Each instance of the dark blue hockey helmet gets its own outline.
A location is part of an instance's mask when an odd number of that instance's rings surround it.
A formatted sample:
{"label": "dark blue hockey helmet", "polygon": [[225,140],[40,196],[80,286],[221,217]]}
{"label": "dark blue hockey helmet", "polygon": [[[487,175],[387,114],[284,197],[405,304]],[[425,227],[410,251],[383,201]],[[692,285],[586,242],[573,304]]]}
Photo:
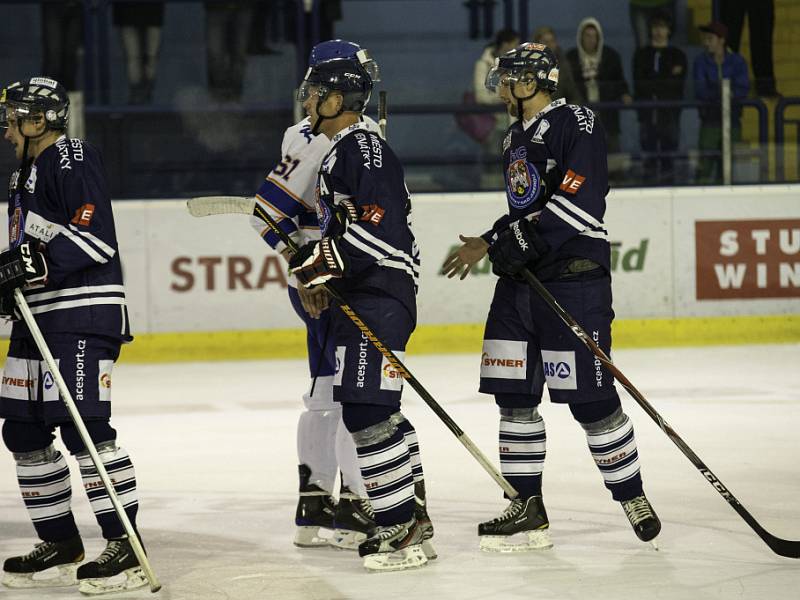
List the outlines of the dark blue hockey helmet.
{"label": "dark blue hockey helmet", "polygon": [[512,85],[519,82],[526,83],[534,81],[538,90],[546,90],[552,93],[557,89],[559,75],[558,62],[555,53],[544,44],[526,42],[509,51],[496,59],[494,65],[487,75],[485,82],[486,88],[495,92],[500,85]]}
{"label": "dark blue hockey helmet", "polygon": [[43,116],[47,129],[60,131],[66,129],[69,116],[69,100],[66,89],[54,79],[43,77],[34,77],[29,79],[13,83],[0,92],[0,127],[8,128],[10,118],[21,120],[29,119],[39,115]]}
{"label": "dark blue hockey helmet", "polygon": [[304,102],[315,92],[323,101],[331,91],[339,91],[345,99],[341,111],[362,112],[367,107],[375,81],[380,81],[378,65],[370,56],[368,52],[355,43],[343,40],[330,40],[316,45],[312,50],[309,60],[309,68],[297,94],[297,101]]}

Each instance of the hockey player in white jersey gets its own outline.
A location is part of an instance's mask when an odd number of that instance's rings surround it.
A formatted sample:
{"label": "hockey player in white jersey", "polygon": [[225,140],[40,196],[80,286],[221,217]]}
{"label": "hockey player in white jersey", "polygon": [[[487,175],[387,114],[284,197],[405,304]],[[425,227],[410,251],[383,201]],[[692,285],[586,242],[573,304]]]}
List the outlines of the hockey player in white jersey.
{"label": "hockey player in white jersey", "polygon": [[[309,368],[312,380],[310,388],[303,396],[305,408],[298,421],[297,444],[299,464],[300,492],[295,519],[297,527],[294,543],[302,547],[331,545],[355,550],[374,524],[369,501],[358,468],[355,446],[341,419],[341,405],[333,401],[333,381],[336,365],[334,340],[331,329],[327,295],[321,288],[309,289],[297,285],[295,278],[290,278],[289,297],[296,312],[306,325]],[[330,146],[329,137],[316,134],[309,116],[285,131],[281,149],[282,160],[268,175],[256,194],[256,200],[299,246],[320,238],[315,199],[316,178],[320,165]],[[356,44],[341,40],[330,40],[316,45],[311,51],[310,66],[334,57],[350,57],[362,49]],[[252,217],[252,225],[266,242],[288,260],[290,253],[287,247],[262,220]],[[338,465],[342,478],[338,504],[332,495]],[[377,132],[377,123],[363,116],[364,127]],[[322,535],[319,529],[332,530],[332,534]]]}

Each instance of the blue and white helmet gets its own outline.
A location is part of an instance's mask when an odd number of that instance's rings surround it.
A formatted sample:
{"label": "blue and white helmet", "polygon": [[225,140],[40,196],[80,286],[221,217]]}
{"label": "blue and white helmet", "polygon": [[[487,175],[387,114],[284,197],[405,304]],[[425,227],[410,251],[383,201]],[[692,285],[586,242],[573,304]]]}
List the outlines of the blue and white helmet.
{"label": "blue and white helmet", "polygon": [[512,85],[518,82],[526,83],[534,80],[537,88],[553,92],[557,89],[559,76],[558,61],[554,52],[543,44],[526,42],[509,51],[496,59],[494,65],[487,75],[485,82],[485,87],[493,92],[502,84]]}
{"label": "blue and white helmet", "polygon": [[312,49],[309,59],[309,68],[297,94],[297,101],[304,102],[314,93],[318,94],[321,100],[325,99],[331,90],[339,91],[344,99],[342,112],[363,112],[369,101],[374,83],[380,81],[379,69],[377,64],[370,56],[367,50],[352,42],[337,39],[321,42]]}

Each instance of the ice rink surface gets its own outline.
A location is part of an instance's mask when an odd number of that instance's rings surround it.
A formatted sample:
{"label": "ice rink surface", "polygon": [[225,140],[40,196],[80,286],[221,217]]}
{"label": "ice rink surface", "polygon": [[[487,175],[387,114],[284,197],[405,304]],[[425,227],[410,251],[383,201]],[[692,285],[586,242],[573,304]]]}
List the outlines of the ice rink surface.
{"label": "ice rink surface", "polygon": [[[646,491],[663,523],[659,552],[636,540],[618,504],[611,501],[587,449],[584,434],[565,407],[546,402],[541,411],[547,424],[548,443],[544,490],[555,548],[537,553],[490,555],[477,551],[476,525],[506,507],[498,487],[417,396],[407,388],[403,410],[418,430],[439,559],[417,571],[367,575],[355,553],[330,549],[299,550],[292,545],[296,489],[295,426],[308,376],[303,360],[120,366],[114,372],[114,424],[137,469],[141,505],[139,524],[153,564],[165,587],[158,596],[171,599],[390,600],[457,599],[614,600],[795,599],[800,597],[800,561],[776,557],[623,390],[623,405],[636,426]],[[767,530],[783,538],[800,539],[800,345],[617,351],[616,364]],[[476,355],[409,356],[408,366],[475,442],[496,463],[497,412],[491,399],[477,393],[478,363]],[[0,452],[0,557],[30,551],[34,534],[18,494],[11,455]],[[82,490],[76,487],[72,503],[91,558],[104,546]],[[15,591],[0,587],[0,600],[19,600],[78,597],[77,589]],[[117,595],[121,598],[154,598],[146,591]],[[79,480],[74,460],[69,459],[74,481]]]}

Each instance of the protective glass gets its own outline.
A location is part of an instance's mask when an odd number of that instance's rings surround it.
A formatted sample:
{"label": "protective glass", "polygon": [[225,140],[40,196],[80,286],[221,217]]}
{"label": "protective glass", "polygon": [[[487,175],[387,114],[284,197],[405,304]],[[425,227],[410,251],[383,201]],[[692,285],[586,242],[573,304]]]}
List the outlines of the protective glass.
{"label": "protective glass", "polygon": [[361,65],[366,71],[373,83],[381,81],[380,76],[380,70],[376,61],[371,57],[366,49],[362,49],[357,52],[356,55]]}
{"label": "protective glass", "polygon": [[10,122],[29,117],[32,115],[31,111],[28,107],[10,105],[10,104],[3,102],[0,105],[0,129],[8,129]]}
{"label": "protective glass", "polygon": [[304,80],[297,91],[296,98],[298,102],[303,103],[316,94],[322,98],[326,95],[328,90],[323,86],[318,83],[307,81],[309,80]]}
{"label": "protective glass", "polygon": [[487,74],[485,81],[485,87],[493,92],[498,92],[500,87],[512,86],[518,83],[528,83],[535,80],[530,73],[524,73],[499,66],[497,61]]}

